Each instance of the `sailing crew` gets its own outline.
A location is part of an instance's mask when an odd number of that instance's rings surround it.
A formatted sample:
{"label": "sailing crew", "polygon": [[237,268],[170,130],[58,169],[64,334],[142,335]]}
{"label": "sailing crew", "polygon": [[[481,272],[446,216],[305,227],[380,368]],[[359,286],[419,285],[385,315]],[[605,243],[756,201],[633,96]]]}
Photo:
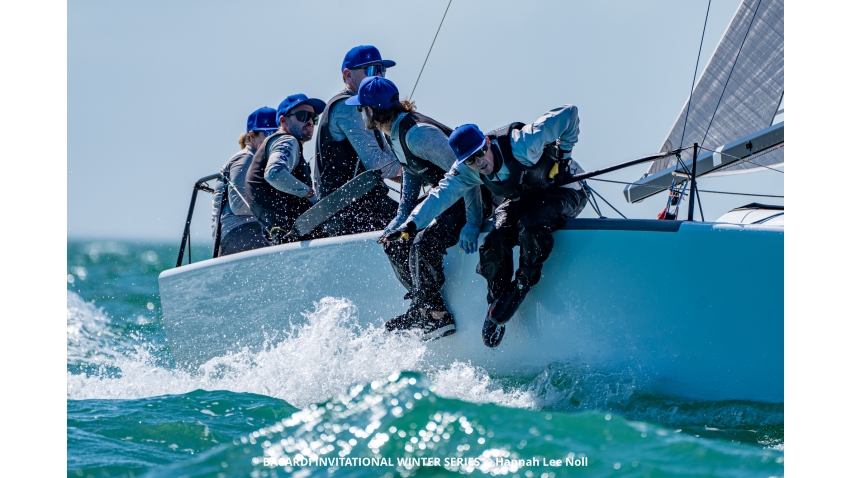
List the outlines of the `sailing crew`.
{"label": "sailing crew", "polygon": [[[452,132],[448,141],[457,158],[453,167],[420,205],[393,230],[385,232],[382,241],[399,241],[453,206],[460,197],[477,186],[484,185],[497,197],[505,198],[496,210],[494,228],[485,238],[481,248],[477,272],[488,281],[488,308],[482,330],[482,339],[487,346],[494,347],[500,343],[505,333],[505,324],[514,314],[530,290],[540,279],[543,264],[554,247],[553,231],[563,227],[569,218],[577,217],[587,203],[587,195],[579,183],[565,183],[569,178],[584,171],[572,158],[572,150],[579,137],[579,117],[575,106],[565,105],[551,110],[531,124],[513,123],[484,135],[475,124],[462,125]],[[518,244],[520,248],[519,267],[514,278],[512,249]]]}
{"label": "sailing crew", "polygon": [[[255,153],[246,178],[246,190],[250,208],[265,230],[267,236],[272,243],[280,243],[291,229],[296,219],[315,203],[315,192],[311,184],[309,168],[303,156],[303,143],[312,139],[314,126],[319,116],[324,110],[325,104],[322,100],[309,98],[303,94],[295,94],[287,97],[280,103],[276,112],[277,131],[266,138]],[[301,240],[292,236],[289,240]]]}
{"label": "sailing crew", "polygon": [[[409,227],[404,231],[410,235],[410,241],[384,242],[384,248],[397,278],[408,291],[412,303],[406,312],[386,322],[384,327],[389,331],[420,329],[424,339],[435,339],[454,333],[456,329],[452,314],[448,310],[440,291],[444,282],[443,259],[446,249],[458,243],[468,254],[476,251],[482,217],[482,204],[479,187],[466,188],[463,200],[448,206],[428,220],[420,222],[421,228]],[[396,216],[387,226],[386,231],[393,231],[403,223],[415,205],[423,185],[434,187],[453,164],[455,157],[447,138],[452,129],[415,111],[414,103],[399,99],[398,89],[391,81],[379,76],[366,78],[361,84],[357,95],[346,100],[346,104],[355,106],[360,110],[367,128],[383,132],[390,138],[392,149],[402,165],[403,173],[401,196]]]}
{"label": "sailing crew", "polygon": [[255,152],[269,134],[276,130],[276,111],[268,107],[263,107],[251,113],[247,120],[246,132],[239,136],[238,143],[242,149],[232,157],[221,169],[222,179],[216,184],[213,202],[213,244],[216,244],[216,236],[220,238],[218,255],[222,256],[269,246],[264,236],[262,227],[252,213],[250,208],[246,202],[245,179]]}
{"label": "sailing crew", "polygon": [[[360,45],[349,50],[343,60],[341,69],[344,89],[327,102],[327,113],[323,115],[319,123],[315,154],[315,163],[312,167],[314,185],[319,201],[365,170],[380,169],[384,178],[398,178],[400,171],[400,166],[381,132],[367,130],[360,115],[354,106],[348,105],[343,101],[356,94],[361,83],[368,76],[385,76],[386,70],[395,65],[394,61],[382,59],[378,49],[370,45]],[[330,236],[379,230],[395,217],[397,205],[387,194],[389,189],[382,181],[375,188],[335,215],[323,225],[324,233]]]}

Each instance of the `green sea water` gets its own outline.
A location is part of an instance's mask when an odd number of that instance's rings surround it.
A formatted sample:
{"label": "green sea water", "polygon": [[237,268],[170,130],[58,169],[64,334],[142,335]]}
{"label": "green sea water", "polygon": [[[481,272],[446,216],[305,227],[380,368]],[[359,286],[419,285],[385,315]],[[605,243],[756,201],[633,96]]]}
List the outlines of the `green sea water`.
{"label": "green sea water", "polygon": [[[179,368],[170,354],[158,297],[157,274],[173,266],[178,249],[173,244],[79,241],[68,243],[68,476],[447,476],[454,475],[535,477],[590,476],[784,476],[784,404],[732,401],[715,402],[683,399],[649,393],[627,375],[606,376],[566,364],[554,363],[534,377],[491,377],[485,371],[461,364],[442,370],[400,370],[391,374],[346,369],[355,366],[340,360],[318,363],[304,355],[280,352],[310,347],[309,343],[269,344],[265,353],[219,357],[191,371]],[[209,251],[195,246],[194,259],[209,257]],[[290,370],[302,370],[296,384]],[[325,314],[340,313],[331,307]]]}

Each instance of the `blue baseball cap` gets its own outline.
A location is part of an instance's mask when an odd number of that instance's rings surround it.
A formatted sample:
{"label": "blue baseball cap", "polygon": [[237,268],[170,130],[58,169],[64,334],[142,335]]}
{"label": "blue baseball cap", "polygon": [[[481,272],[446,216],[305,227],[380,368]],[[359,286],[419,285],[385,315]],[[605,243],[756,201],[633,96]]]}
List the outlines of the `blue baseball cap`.
{"label": "blue baseball cap", "polygon": [[355,47],[348,51],[343,61],[341,70],[357,68],[363,65],[372,64],[380,64],[388,68],[396,65],[395,61],[387,60],[383,60],[377,48],[370,45],[361,45]]}
{"label": "blue baseball cap", "polygon": [[321,114],[324,110],[326,105],[324,101],[317,99],[308,98],[306,95],[298,93],[287,97],[279,104],[275,117],[276,123],[279,127],[279,117],[284,116],[293,108],[302,104],[306,104],[313,107],[315,114]]}
{"label": "blue baseball cap", "polygon": [[277,129],[276,122],[277,115],[275,109],[268,107],[263,107],[256,110],[249,115],[247,122],[246,132],[258,130],[263,131],[273,131]]}
{"label": "blue baseball cap", "polygon": [[455,154],[457,158],[455,165],[460,164],[475,152],[482,148],[485,143],[485,136],[475,124],[464,124],[456,128],[451,134],[448,139],[448,143]]}
{"label": "blue baseball cap", "polygon": [[376,76],[366,78],[361,82],[357,95],[350,98],[345,101],[346,105],[362,106],[366,106],[379,109],[387,109],[399,103],[399,91],[393,82],[382,77]]}

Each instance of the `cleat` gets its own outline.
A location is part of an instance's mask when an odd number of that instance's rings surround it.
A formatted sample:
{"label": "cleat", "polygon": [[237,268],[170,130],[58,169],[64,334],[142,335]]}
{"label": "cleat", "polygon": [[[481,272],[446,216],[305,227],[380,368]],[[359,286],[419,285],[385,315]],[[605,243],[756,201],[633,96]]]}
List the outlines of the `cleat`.
{"label": "cleat", "polygon": [[451,313],[447,312],[440,318],[433,318],[428,310],[424,315],[423,340],[435,340],[452,334],[456,332],[455,322]]}
{"label": "cleat", "polygon": [[498,346],[504,337],[505,331],[505,326],[503,325],[497,324],[491,320],[489,316],[485,318],[482,330],[482,339],[485,345],[492,348]]}
{"label": "cleat", "polygon": [[518,308],[531,288],[522,281],[515,281],[514,286],[510,291],[499,296],[490,306],[486,317],[495,324],[502,325],[508,322],[516,312]]}

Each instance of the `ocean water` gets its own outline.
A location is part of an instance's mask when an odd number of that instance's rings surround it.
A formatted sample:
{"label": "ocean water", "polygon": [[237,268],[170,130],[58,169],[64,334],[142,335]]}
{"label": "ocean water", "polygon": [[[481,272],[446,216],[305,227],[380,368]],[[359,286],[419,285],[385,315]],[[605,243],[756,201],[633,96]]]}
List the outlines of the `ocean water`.
{"label": "ocean water", "polygon": [[[536,376],[520,378],[491,376],[481,369],[460,363],[438,370],[420,367],[425,348],[416,341],[350,326],[354,306],[343,297],[327,297],[305,313],[309,321],[292,334],[254,354],[247,352],[216,358],[191,371],[179,368],[170,354],[158,296],[157,274],[174,265],[178,249],[172,244],[79,241],[68,243],[67,353],[68,477],[290,476],[450,476],[454,475],[532,477],[597,476],[708,476],[763,477],[784,475],[784,405],[755,402],[686,400],[646,392],[627,375],[606,375],[555,362]],[[194,259],[209,257],[209,248],[195,247]]]}

